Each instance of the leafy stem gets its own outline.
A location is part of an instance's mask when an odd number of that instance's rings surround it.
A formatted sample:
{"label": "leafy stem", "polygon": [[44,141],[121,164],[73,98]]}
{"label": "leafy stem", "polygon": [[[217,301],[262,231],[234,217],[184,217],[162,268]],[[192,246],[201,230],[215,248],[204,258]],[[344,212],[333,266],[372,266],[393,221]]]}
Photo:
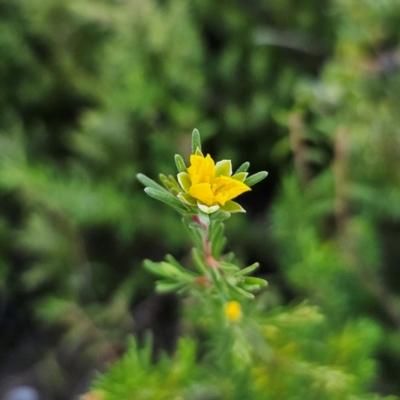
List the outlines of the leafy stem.
{"label": "leafy stem", "polygon": [[198,224],[202,231],[203,243],[203,256],[205,261],[207,265],[213,268],[220,269],[218,261],[216,260],[212,254],[212,243],[210,240],[209,229],[209,225],[202,223],[202,222],[198,215],[197,215],[192,218],[194,222]]}

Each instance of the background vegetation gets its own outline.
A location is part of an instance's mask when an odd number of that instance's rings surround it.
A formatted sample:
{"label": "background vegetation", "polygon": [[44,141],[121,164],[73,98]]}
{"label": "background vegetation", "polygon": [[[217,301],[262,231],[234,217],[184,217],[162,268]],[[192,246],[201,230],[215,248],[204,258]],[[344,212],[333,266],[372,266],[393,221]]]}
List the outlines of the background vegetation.
{"label": "background vegetation", "polygon": [[[268,170],[271,175],[241,201],[249,214],[230,219],[226,230],[230,245],[246,264],[261,261],[261,275],[268,279],[271,287],[263,295],[264,310],[280,309],[284,314],[306,299],[324,315],[324,328],[306,328],[291,318],[296,330],[282,329],[289,336],[276,348],[291,343],[301,346],[296,354],[304,367],[318,362],[323,368],[301,376],[268,366],[262,375],[277,374],[261,387],[271,388],[268,399],[307,398],[298,388],[309,387],[308,398],[362,398],[342,396],[336,385],[330,386],[332,395],[320,391],[312,379],[329,379],[339,370],[361,379],[349,384],[354,392],[370,391],[386,395],[400,393],[400,247],[400,112],[400,3],[396,0],[286,0],[276,1],[171,0],[123,1],[105,0],[0,0],[0,395],[19,385],[33,385],[44,399],[68,399],[86,390],[95,370],[102,370],[125,351],[129,332],[141,337],[147,329],[153,332],[155,348],[172,352],[182,331],[180,300],[171,295],[153,296],[154,279],[141,267],[141,259],[161,260],[167,251],[184,260],[189,245],[178,217],[170,210],[146,198],[134,175],[140,171],[151,177],[174,172],[173,154],[190,154],[190,133],[195,126],[202,133],[204,148],[217,159],[230,158],[236,166],[249,159],[253,171]],[[182,358],[190,365],[190,344],[180,344]],[[337,367],[322,369],[330,363]],[[278,382],[274,392],[271,382]]]}

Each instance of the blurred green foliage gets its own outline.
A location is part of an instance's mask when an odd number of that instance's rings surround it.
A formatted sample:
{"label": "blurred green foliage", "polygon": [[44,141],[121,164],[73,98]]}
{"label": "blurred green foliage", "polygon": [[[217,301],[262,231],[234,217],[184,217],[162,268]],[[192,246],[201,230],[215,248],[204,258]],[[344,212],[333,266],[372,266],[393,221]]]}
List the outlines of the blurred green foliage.
{"label": "blurred green foliage", "polygon": [[[250,160],[253,170],[270,170],[269,180],[243,199],[249,216],[230,221],[227,232],[232,246],[246,264],[259,260],[272,286],[266,315],[281,304],[283,313],[293,309],[289,303],[305,298],[322,309],[326,333],[305,329],[302,336],[309,346],[301,347],[298,338],[282,327],[282,354],[290,354],[289,344],[298,345],[303,374],[314,361],[320,366],[309,373],[331,377],[349,373],[360,379],[343,390],[361,394],[366,390],[399,395],[400,330],[400,250],[400,175],[399,107],[400,103],[399,43],[400,5],[397,0],[222,1],[194,0],[101,1],[81,0],[0,0],[0,355],[2,371],[35,369],[50,398],[66,398],[82,390],[82,376],[91,378],[91,370],[117,358],[126,345],[126,334],[148,328],[159,322],[158,303],[164,301],[149,297],[154,281],[140,266],[142,258],[161,259],[167,251],[184,260],[188,249],[184,231],[173,212],[146,199],[134,177],[139,171],[151,176],[174,172],[173,154],[190,154],[190,131],[198,127],[215,159]],[[306,398],[305,393],[293,394],[301,387],[314,387],[300,374],[260,362],[258,373],[282,386],[279,392],[262,380],[263,398]],[[326,373],[336,365],[332,360],[342,352],[347,355],[337,372]],[[28,334],[33,345],[31,353],[22,347]],[[317,392],[307,394],[311,398],[338,398]],[[0,378],[0,393],[6,378],[5,372]],[[48,382],[49,369],[58,377]],[[373,373],[372,358],[380,365]],[[170,325],[174,315],[165,318]]]}

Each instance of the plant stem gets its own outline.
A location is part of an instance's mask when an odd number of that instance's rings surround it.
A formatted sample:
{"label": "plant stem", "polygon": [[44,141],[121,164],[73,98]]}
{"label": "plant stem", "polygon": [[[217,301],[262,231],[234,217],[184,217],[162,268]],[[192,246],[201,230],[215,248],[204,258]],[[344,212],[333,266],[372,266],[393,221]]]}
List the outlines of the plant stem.
{"label": "plant stem", "polygon": [[212,252],[212,244],[209,239],[209,225],[203,224],[198,216],[197,215],[193,217],[193,219],[201,228],[203,233],[203,256],[205,261],[207,265],[213,268],[219,269],[219,264],[217,260],[213,257]]}

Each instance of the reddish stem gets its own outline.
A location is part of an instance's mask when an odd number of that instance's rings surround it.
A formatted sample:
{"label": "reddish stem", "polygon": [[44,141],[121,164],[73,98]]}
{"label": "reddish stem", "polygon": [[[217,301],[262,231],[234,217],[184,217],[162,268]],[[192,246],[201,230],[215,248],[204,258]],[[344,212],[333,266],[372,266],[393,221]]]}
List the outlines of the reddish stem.
{"label": "reddish stem", "polygon": [[212,256],[212,244],[209,239],[209,226],[202,223],[198,215],[196,215],[192,217],[193,221],[197,223],[202,229],[203,231],[203,245],[204,257],[206,264],[213,268],[219,268],[219,264],[217,260]]}

